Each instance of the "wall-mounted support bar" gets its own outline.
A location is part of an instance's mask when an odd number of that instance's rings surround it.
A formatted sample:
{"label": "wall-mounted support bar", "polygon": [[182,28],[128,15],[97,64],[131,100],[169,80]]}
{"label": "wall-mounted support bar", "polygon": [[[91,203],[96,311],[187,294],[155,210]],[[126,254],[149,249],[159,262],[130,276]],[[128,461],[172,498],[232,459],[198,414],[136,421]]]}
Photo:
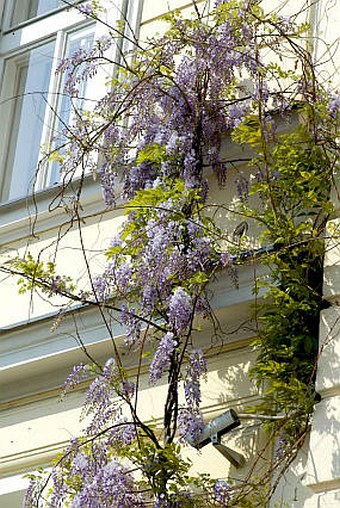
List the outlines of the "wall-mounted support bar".
{"label": "wall-mounted support bar", "polygon": [[211,437],[211,442],[216,449],[235,467],[237,468],[241,468],[245,463],[245,457],[241,454],[237,452],[226,446],[220,442],[220,438],[217,434]]}

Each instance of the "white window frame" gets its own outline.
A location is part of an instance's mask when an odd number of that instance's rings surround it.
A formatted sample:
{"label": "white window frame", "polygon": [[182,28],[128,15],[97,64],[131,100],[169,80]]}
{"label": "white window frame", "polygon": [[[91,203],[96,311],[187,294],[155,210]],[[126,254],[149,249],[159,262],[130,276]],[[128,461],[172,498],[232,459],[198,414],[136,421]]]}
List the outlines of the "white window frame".
{"label": "white window frame", "polygon": [[[47,95],[47,106],[45,110],[44,128],[41,137],[41,147],[50,142],[54,122],[53,111],[57,102],[57,97],[55,93],[60,85],[61,76],[54,74],[65,49],[67,37],[77,31],[95,24],[94,41],[108,30],[105,25],[86,17],[75,8],[61,8],[23,22],[0,35],[0,89],[5,88],[4,75],[4,70],[9,61],[15,62],[14,58],[19,58],[27,52],[49,41],[55,40],[54,59],[51,72],[51,78]],[[128,13],[135,27],[138,20],[136,13],[141,11],[141,0],[119,0],[120,5],[116,10],[112,9],[112,5],[109,1],[111,18],[107,21],[113,24],[122,12]],[[11,128],[9,120],[13,121],[13,101],[6,100],[6,95],[0,109],[0,125],[9,125],[8,129],[0,129],[0,146],[7,146]],[[46,170],[38,174],[34,188],[29,190],[27,194],[13,199],[15,200],[27,198],[31,191],[39,191],[46,188],[48,179]],[[104,84],[105,80],[104,75],[99,73],[91,82],[91,88],[99,91],[98,98],[105,92]],[[4,12],[3,21],[5,28],[11,15],[9,6],[13,0],[0,0],[0,16],[2,11]],[[5,182],[5,167],[7,155],[3,149],[0,153],[0,186]],[[0,194],[0,204],[12,201],[4,196],[1,200]],[[44,151],[40,151],[38,161],[42,158]]]}
{"label": "white window frame", "polygon": [[[2,29],[5,33],[12,30],[20,26],[34,22],[38,20],[49,16],[55,13],[64,9],[68,9],[69,7],[66,3],[62,5],[63,0],[60,0],[61,5],[43,13],[19,22],[11,24],[11,20],[13,15],[15,6],[13,4],[14,0],[0,0],[0,15],[3,11],[2,25]],[[73,0],[73,5],[79,4],[85,0]],[[16,0],[23,4],[27,0]]]}

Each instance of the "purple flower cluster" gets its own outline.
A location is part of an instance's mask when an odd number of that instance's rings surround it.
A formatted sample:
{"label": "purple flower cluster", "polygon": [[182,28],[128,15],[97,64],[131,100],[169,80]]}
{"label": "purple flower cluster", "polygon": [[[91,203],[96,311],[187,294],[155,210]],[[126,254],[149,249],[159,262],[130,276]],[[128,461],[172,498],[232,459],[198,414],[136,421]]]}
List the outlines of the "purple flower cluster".
{"label": "purple flower cluster", "polygon": [[207,372],[207,365],[206,360],[201,349],[195,349],[191,352],[190,356],[189,365],[188,369],[189,369],[193,376],[198,376],[196,377],[204,376]]}
{"label": "purple flower cluster", "polygon": [[98,275],[93,278],[92,282],[93,292],[95,296],[95,299],[101,301],[105,301],[110,295],[110,291],[107,285],[106,281],[104,277]]}
{"label": "purple flower cluster", "polygon": [[[57,72],[62,73],[64,77],[63,86],[64,90],[63,91],[73,98],[78,97],[81,88],[81,84],[92,78],[97,73],[99,60],[103,59],[105,51],[114,43],[113,37],[104,36],[99,39],[91,46],[90,40],[86,47],[79,47],[72,55],[61,60],[57,69]],[[88,16],[92,16],[94,13],[94,8],[90,3],[77,7],[79,11]]]}
{"label": "purple flower cluster", "polygon": [[154,284],[147,284],[144,288],[142,298],[142,308],[147,312],[151,312],[154,310],[157,303],[158,298],[157,297],[157,290]]}
{"label": "purple flower cluster", "polygon": [[138,317],[138,311],[128,306],[125,302],[121,308],[121,319],[122,323],[125,327],[125,343],[129,346],[131,346],[138,342],[141,333],[142,325],[142,321]]}
{"label": "purple flower cluster", "polygon": [[41,492],[41,487],[39,479],[31,479],[25,493],[22,505],[22,508],[43,508],[44,502],[40,494]]}
{"label": "purple flower cluster", "polygon": [[[136,88],[134,79],[115,88],[114,96],[102,103],[103,107],[101,113],[110,116],[117,111],[118,104],[124,102],[127,96],[131,106],[129,112],[131,121],[126,127],[107,139],[107,159],[102,172],[102,182],[105,194],[111,204],[110,173],[117,173],[117,168],[122,168],[124,177],[124,194],[132,197],[137,190],[151,187],[158,178],[179,177],[184,179],[188,187],[202,188],[202,154],[206,157],[221,181],[225,179],[226,166],[221,155],[221,142],[227,131],[237,126],[250,110],[251,98],[229,98],[228,91],[239,73],[244,70],[251,76],[258,71],[255,56],[255,35],[252,26],[252,19],[247,12],[247,5],[239,6],[239,16],[242,21],[242,30],[238,25],[227,20],[213,30],[209,24],[186,24],[179,18],[174,25],[174,38],[162,37],[157,42],[158,53],[157,62],[164,62],[168,73],[156,72],[154,55],[144,52],[138,55],[139,69],[143,71],[144,80]],[[167,156],[163,161],[144,161],[138,164],[138,157],[141,151],[153,143],[164,146]],[[128,153],[121,146],[137,146],[137,151]]]}
{"label": "purple flower cluster", "polygon": [[[98,508],[99,506],[103,508],[141,508],[145,506],[141,496],[138,492],[133,476],[122,464],[115,459],[111,460],[106,456],[99,459],[94,457],[82,458],[81,468],[76,471],[72,471],[67,482],[72,484],[72,479],[76,480],[75,476],[80,476],[82,482],[76,493],[72,498],[69,505],[72,508]],[[79,484],[79,480],[75,484]]]}
{"label": "purple flower cluster", "polygon": [[137,435],[136,426],[128,423],[122,422],[122,424],[118,424],[111,429],[108,433],[108,437],[106,441],[109,446],[120,447],[123,445],[128,446],[135,441]]}
{"label": "purple flower cluster", "polygon": [[200,380],[201,376],[207,375],[207,368],[206,361],[203,354],[202,350],[193,350],[190,355],[189,363],[186,369],[186,376],[184,382],[184,386],[185,396],[188,408],[191,412],[195,412],[199,410],[200,405],[201,401],[201,395]]}
{"label": "purple flower cluster", "polygon": [[117,396],[126,401],[131,400],[135,392],[135,384],[125,379],[122,375],[114,360],[111,357],[106,363],[101,374],[98,375],[91,383],[88,389],[83,405],[82,418],[87,419],[86,434],[91,436],[102,431],[112,425],[116,425],[122,428],[124,427],[124,420],[122,420],[122,414],[121,410],[122,404],[122,400],[118,400]]}
{"label": "purple flower cluster", "polygon": [[282,459],[284,456],[285,455],[288,443],[287,436],[284,434],[282,434],[279,438],[275,449],[274,452],[274,458],[278,460]]}
{"label": "purple flower cluster", "polygon": [[63,386],[63,393],[65,393],[73,389],[84,380],[88,379],[89,375],[89,370],[88,365],[86,365],[82,363],[80,363],[80,364],[73,367],[72,371],[66,379]]}
{"label": "purple flower cluster", "polygon": [[162,493],[155,496],[155,498],[153,508],[168,508],[169,506],[169,504],[164,493]]}
{"label": "purple flower cluster", "polygon": [[119,419],[121,414],[120,404],[115,400],[116,396],[116,393],[112,385],[105,380],[106,379],[98,376],[91,384],[87,392],[82,413],[82,418],[90,416],[91,419],[86,428],[86,434],[93,435],[102,430],[106,427]]}
{"label": "purple flower cluster", "polygon": [[89,457],[83,452],[78,452],[73,458],[70,473],[74,476],[78,475],[83,476],[86,471],[87,471],[89,463]]}
{"label": "purple flower cluster", "polygon": [[245,176],[243,172],[240,172],[236,178],[235,180],[238,196],[241,202],[247,202],[249,196],[250,186],[249,179]]}
{"label": "purple flower cluster", "polygon": [[204,426],[203,416],[200,410],[194,413],[186,409],[182,409],[179,411],[178,422],[178,430],[179,442],[186,443],[188,438],[193,443],[197,442],[198,439],[203,430]]}
{"label": "purple flower cluster", "polygon": [[217,480],[214,487],[214,497],[217,502],[221,504],[220,505],[225,507],[229,506],[230,497],[230,487],[228,483],[223,480]]}
{"label": "purple flower cluster", "polygon": [[94,6],[90,3],[85,3],[87,4],[78,5],[77,8],[80,12],[88,16],[91,16],[94,12]]}
{"label": "purple flower cluster", "polygon": [[328,108],[330,115],[333,119],[335,119],[340,110],[340,94],[331,97],[328,103]]}
{"label": "purple flower cluster", "polygon": [[161,377],[164,371],[169,365],[170,360],[171,356],[178,344],[174,339],[174,334],[168,331],[161,340],[153,359],[150,366],[150,373],[149,380],[151,384],[155,384]]}
{"label": "purple flower cluster", "polygon": [[170,299],[169,306],[168,316],[170,324],[176,332],[176,333],[180,334],[184,332],[188,326],[192,318],[192,313],[193,309],[192,300],[190,296],[182,287],[177,287],[174,292]]}
{"label": "purple flower cluster", "polygon": [[[213,242],[206,232],[199,218],[178,220],[186,201],[180,195],[160,203],[159,208],[151,211],[147,221],[137,213],[130,213],[122,228],[121,235],[115,238],[112,253],[104,273],[93,280],[93,285],[97,299],[104,300],[115,298],[125,300],[121,307],[121,321],[125,328],[126,342],[129,346],[137,346],[142,330],[142,324],[149,320],[166,319],[165,329],[170,331],[179,338],[186,333],[194,312],[207,309],[202,297],[198,297],[195,310],[190,293],[179,283],[183,280],[190,279],[210,265],[214,250]],[[191,287],[199,294],[201,286],[199,282]],[[168,193],[168,187],[162,184],[161,189]]]}

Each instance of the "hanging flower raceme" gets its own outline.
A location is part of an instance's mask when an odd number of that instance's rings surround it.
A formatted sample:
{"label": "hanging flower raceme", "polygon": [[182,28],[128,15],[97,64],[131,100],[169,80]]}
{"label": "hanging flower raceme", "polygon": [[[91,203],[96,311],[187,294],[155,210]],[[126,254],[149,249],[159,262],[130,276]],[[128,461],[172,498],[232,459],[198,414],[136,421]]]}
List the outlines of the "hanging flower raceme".
{"label": "hanging flower raceme", "polygon": [[168,332],[161,340],[153,359],[150,366],[150,383],[153,384],[162,377],[163,372],[169,367],[171,356],[178,344],[174,338],[174,333]]}
{"label": "hanging flower raceme", "polygon": [[206,360],[201,350],[193,350],[190,355],[189,359],[189,363],[186,369],[184,384],[185,396],[188,408],[192,411],[198,411],[200,406],[201,400],[201,395],[200,378],[206,376],[207,371],[207,367]]}
{"label": "hanging flower raceme", "polygon": [[192,312],[193,308],[192,304],[192,300],[190,296],[182,287],[177,287],[174,292],[170,299],[168,313],[169,325],[175,330],[176,334],[181,335],[187,328],[189,324],[192,317]]}

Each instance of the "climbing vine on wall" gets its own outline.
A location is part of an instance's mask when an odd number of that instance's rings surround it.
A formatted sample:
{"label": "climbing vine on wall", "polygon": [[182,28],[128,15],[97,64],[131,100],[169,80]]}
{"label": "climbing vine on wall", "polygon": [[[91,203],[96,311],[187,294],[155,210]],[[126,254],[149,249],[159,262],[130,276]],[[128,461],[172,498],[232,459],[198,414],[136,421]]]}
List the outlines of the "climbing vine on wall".
{"label": "climbing vine on wall", "polygon": [[[340,100],[320,87],[306,42],[309,26],[297,24],[297,15],[286,18],[264,12],[259,1],[228,1],[193,5],[194,16],[186,19],[177,10],[164,17],[169,29],[140,46],[137,40],[131,53],[112,63],[116,71],[106,94],[91,111],[77,111],[74,123],[62,132],[68,143],[50,153],[50,160],[58,161],[65,185],[82,168],[77,198],[68,209],[71,223],[81,223],[81,196],[90,153],[100,153],[100,179],[107,208],[115,208],[123,197],[126,220],[106,251],[107,264],[103,273],[89,274],[88,290],[78,291],[72,280],[59,274],[55,264],[31,258],[15,259],[7,270],[20,275],[20,291],[37,290],[97,308],[105,320],[106,313],[115,312],[125,329],[125,344],[136,356],[137,374],[126,371],[116,339],[112,336],[112,355],[103,366],[95,361],[75,367],[65,384],[65,392],[86,380],[89,384],[83,410],[87,425],[84,435],[73,439],[55,463],[51,473],[33,475],[24,506],[116,507],[265,506],[274,488],[269,480],[273,469],[259,482],[250,472],[243,485],[210,480],[207,476],[190,476],[190,463],[181,457],[180,442],[198,440],[204,424],[201,408],[201,382],[207,374],[205,354],[195,342],[197,318],[215,319],[210,303],[210,283],[222,274],[234,274],[246,263],[262,263],[268,267],[269,277],[257,281],[255,290],[265,287],[264,297],[256,296],[255,317],[257,337],[253,344],[258,354],[252,376],[263,386],[263,401],[254,409],[263,415],[283,415],[279,422],[268,425],[272,440],[284,435],[284,444],[274,462],[281,471],[288,466],[302,443],[317,396],[314,387],[318,342],[318,314],[325,304],[322,298],[322,270],[327,220],[332,212],[329,197],[335,160],[335,128]],[[211,172],[221,186],[232,186],[228,170],[232,164],[224,147],[230,138],[249,154],[247,165],[251,178],[238,178],[239,202],[233,213],[260,226],[260,248],[245,252],[209,213],[213,206],[208,177]],[[59,72],[67,74],[65,93],[76,99],[79,85],[110,59],[107,52],[123,28],[113,29],[88,52],[82,50],[60,63]],[[139,410],[139,377],[147,363],[150,385],[166,382],[162,430],[142,420]],[[96,2],[77,7],[88,16],[98,20],[102,14]],[[59,197],[62,207],[66,186]]]}
{"label": "climbing vine on wall", "polygon": [[[245,202],[242,207],[243,212],[254,218],[262,225],[261,240],[270,248],[265,250],[260,262],[270,268],[270,280],[258,280],[257,290],[264,287],[266,291],[264,298],[256,307],[256,315],[259,326],[258,335],[253,344],[258,354],[253,374],[258,383],[265,383],[263,402],[256,408],[269,415],[284,412],[287,416],[286,420],[276,424],[270,423],[269,427],[277,427],[284,439],[284,446],[291,445],[291,451],[296,450],[308,429],[310,416],[319,397],[315,390],[316,364],[318,355],[319,319],[320,311],[328,306],[322,295],[323,271],[323,259],[325,251],[326,224],[333,211],[329,196],[335,159],[332,116],[327,125],[320,126],[327,116],[316,114],[317,105],[306,102],[296,105],[297,126],[266,141],[264,151],[262,141],[254,139],[254,133],[241,126],[235,137],[239,142],[252,143],[259,151],[252,163],[259,172],[267,171],[267,175],[253,184],[250,193],[258,196],[261,206],[257,212]],[[317,128],[314,132],[312,126]]]}

